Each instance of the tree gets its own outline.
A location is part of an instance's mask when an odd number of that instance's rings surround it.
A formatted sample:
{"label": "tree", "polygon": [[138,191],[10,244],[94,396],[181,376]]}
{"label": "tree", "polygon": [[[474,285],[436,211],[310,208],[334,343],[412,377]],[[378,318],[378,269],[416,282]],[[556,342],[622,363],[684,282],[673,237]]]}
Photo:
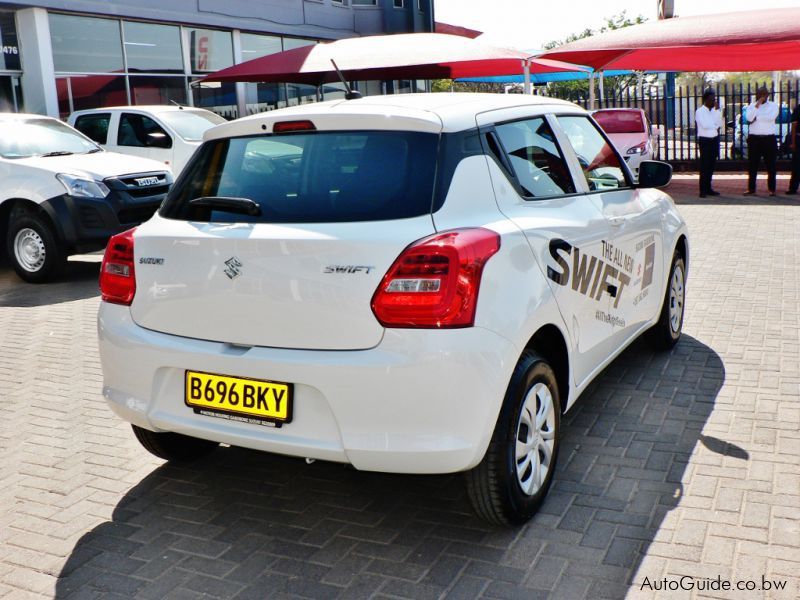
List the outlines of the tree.
{"label": "tree", "polygon": [[431,81],[431,92],[472,92],[495,93],[505,93],[505,84],[499,83],[458,82],[451,79],[439,79]]}

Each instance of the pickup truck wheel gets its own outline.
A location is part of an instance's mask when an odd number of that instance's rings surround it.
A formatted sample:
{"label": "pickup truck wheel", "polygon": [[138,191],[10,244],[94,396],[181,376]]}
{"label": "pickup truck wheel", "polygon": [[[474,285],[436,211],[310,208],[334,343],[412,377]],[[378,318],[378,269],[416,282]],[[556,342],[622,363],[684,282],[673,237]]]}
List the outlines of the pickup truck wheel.
{"label": "pickup truck wheel", "polygon": [[25,281],[33,283],[41,283],[52,280],[61,275],[66,265],[66,252],[48,223],[39,216],[32,214],[24,214],[12,220],[9,226],[7,237],[7,253],[16,273]]}
{"label": "pickup truck wheel", "polygon": [[142,446],[152,454],[167,461],[178,462],[191,462],[199,459],[209,454],[218,447],[218,443],[170,432],[154,432],[132,425],[133,432]]}
{"label": "pickup truck wheel", "polygon": [[648,331],[650,345],[657,350],[669,350],[679,341],[682,331],[685,302],[685,287],[686,275],[684,259],[676,252],[673,257],[666,292],[658,322]]}
{"label": "pickup truck wheel", "polygon": [[466,474],[468,494],[475,510],[479,516],[492,523],[503,525],[524,523],[534,515],[546,495],[553,477],[558,452],[561,410],[559,392],[554,372],[546,361],[533,353],[526,352],[521,358],[513,373],[489,447],[481,463]]}

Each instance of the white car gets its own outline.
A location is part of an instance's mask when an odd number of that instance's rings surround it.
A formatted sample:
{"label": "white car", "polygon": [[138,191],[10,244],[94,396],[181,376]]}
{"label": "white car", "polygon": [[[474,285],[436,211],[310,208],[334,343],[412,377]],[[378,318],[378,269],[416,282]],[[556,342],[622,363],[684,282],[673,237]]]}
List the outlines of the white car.
{"label": "white car", "polygon": [[660,134],[657,126],[651,124],[644,110],[640,109],[618,108],[610,108],[593,111],[592,116],[606,133],[627,163],[634,176],[638,177],[640,165],[642,161],[657,159],[659,155],[659,140]]}
{"label": "white car", "polygon": [[335,101],[253,115],[213,129],[155,217],[110,241],[102,266],[99,340],[106,400],[150,452],[169,460],[198,460],[222,443],[293,456],[348,463],[360,470],[405,473],[464,473],[477,513],[496,523],[520,523],[534,513],[550,485],[558,452],[560,418],[597,374],[640,334],[647,332],[658,347],[672,347],[682,333],[688,246],[685,224],[669,197],[653,187],[668,183],[672,168],[663,162],[642,163],[638,185],[588,113],[570,102],[521,95],[420,94]]}
{"label": "white car", "polygon": [[78,111],[71,114],[68,120],[70,124],[107,150],[156,160],[169,167],[176,178],[199,146],[205,131],[216,125],[226,122],[224,118],[208,110],[174,105],[155,105],[151,106],[133,106],[102,108]]}
{"label": "white car", "polygon": [[72,128],[58,120],[38,115],[0,113],[0,239],[4,236],[8,258],[20,277],[28,282],[43,282],[57,277],[63,269],[69,254],[102,249],[111,236],[149,219],[160,205],[172,183],[172,175],[163,165],[154,161],[107,152]]}

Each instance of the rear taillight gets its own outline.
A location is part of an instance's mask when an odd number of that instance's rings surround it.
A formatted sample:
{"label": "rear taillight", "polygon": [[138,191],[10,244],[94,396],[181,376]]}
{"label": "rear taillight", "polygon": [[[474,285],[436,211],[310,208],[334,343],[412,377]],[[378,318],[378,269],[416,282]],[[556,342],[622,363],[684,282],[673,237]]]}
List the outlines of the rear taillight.
{"label": "rear taillight", "polygon": [[130,305],[134,297],[136,290],[134,264],[134,237],[135,227],[110,238],[102,262],[99,284],[103,301],[117,304]]}
{"label": "rear taillight", "polygon": [[314,131],[316,128],[313,122],[309,120],[298,120],[296,121],[283,121],[275,122],[273,126],[273,134],[303,131]]}
{"label": "rear taillight", "polygon": [[500,249],[500,235],[483,227],[447,231],[419,240],[406,248],[396,260],[382,280],[372,299],[372,309],[379,322],[385,327],[418,328],[452,328],[473,326],[482,272],[485,262]]}

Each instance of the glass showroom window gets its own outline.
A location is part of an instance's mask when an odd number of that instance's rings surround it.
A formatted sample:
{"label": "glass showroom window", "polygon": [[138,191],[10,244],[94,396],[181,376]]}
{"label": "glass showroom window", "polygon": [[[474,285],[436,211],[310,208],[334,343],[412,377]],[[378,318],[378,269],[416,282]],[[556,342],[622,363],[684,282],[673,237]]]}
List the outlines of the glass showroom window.
{"label": "glass showroom window", "polygon": [[[275,83],[246,83],[245,88],[245,102],[248,115],[284,107],[287,105],[285,84]],[[282,38],[275,36],[269,36],[241,33],[242,62],[283,51]]]}
{"label": "glass showroom window", "polygon": [[123,73],[124,69],[120,22],[117,20],[49,13],[49,18],[54,64],[56,73]]}
{"label": "glass showroom window", "polygon": [[179,27],[174,26],[124,21],[123,26],[125,54],[128,72],[142,72],[183,73],[184,69]]}
{"label": "glass showroom window", "polygon": [[[233,52],[231,32],[196,28],[184,28],[189,50],[189,61],[192,74],[198,77],[233,65]],[[192,94],[194,106],[205,108],[213,111],[230,120],[239,117],[236,94],[236,87],[234,83],[212,83],[192,84]]]}
{"label": "glass showroom window", "polygon": [[[175,26],[124,21],[123,26],[124,46],[129,82],[131,104],[138,105],[165,104],[172,102],[187,104],[188,100],[186,79],[183,75],[184,69],[180,32],[179,28]],[[164,73],[180,74],[180,76],[160,75]],[[148,73],[148,75],[136,75],[136,73]]]}
{"label": "glass showroom window", "polygon": [[73,111],[98,107],[128,104],[120,23],[118,20],[49,13],[49,20],[54,63],[57,78],[56,83],[60,115],[65,118]]}
{"label": "glass showroom window", "polygon": [[[300,104],[315,102],[317,91],[315,86],[302,84],[287,84],[288,102],[288,106],[294,106]],[[318,43],[313,40],[298,38],[284,38],[284,50],[288,50],[315,44]]]}
{"label": "glass showroom window", "polygon": [[0,112],[18,112],[23,110],[20,80],[21,70],[20,52],[15,27],[14,13],[0,11]]}
{"label": "glass showroom window", "polygon": [[125,76],[78,74],[74,74],[67,77],[56,77],[56,84],[60,116],[65,119],[73,111],[110,106],[123,106],[128,104],[128,99]]}

